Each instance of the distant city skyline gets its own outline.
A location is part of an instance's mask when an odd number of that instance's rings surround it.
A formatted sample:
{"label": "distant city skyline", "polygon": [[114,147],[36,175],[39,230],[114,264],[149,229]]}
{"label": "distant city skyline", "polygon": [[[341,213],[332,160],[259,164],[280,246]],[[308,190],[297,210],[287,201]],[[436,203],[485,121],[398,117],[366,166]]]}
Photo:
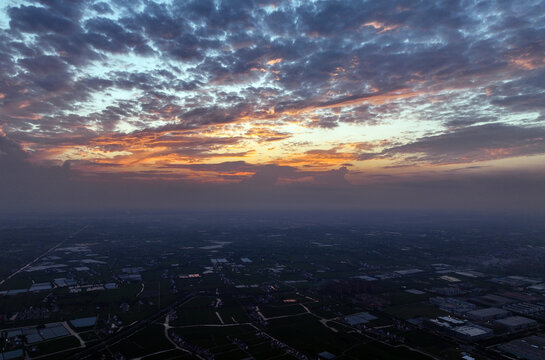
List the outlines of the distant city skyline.
{"label": "distant city skyline", "polygon": [[123,208],[247,208],[508,210],[541,212],[545,210],[545,1],[284,1],[276,0],[184,1],[45,1],[7,0],[0,8],[0,211]]}

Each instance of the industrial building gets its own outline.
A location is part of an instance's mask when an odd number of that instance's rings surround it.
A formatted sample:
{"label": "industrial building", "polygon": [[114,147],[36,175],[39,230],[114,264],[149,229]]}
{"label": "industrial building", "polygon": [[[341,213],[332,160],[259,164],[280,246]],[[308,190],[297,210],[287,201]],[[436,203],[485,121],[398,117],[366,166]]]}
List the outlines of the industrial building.
{"label": "industrial building", "polygon": [[451,317],[440,317],[436,319],[431,319],[426,322],[425,325],[430,328],[443,333],[446,335],[456,338],[465,342],[473,342],[488,338],[494,335],[492,329],[491,329],[462,321]]}
{"label": "industrial building", "polygon": [[355,325],[366,324],[369,322],[377,319],[378,318],[366,312],[361,312],[363,313],[358,313],[346,316],[345,320],[348,324],[353,326]]}
{"label": "industrial building", "polygon": [[429,298],[429,302],[434,305],[438,306],[441,310],[457,315],[461,315],[475,309],[476,305],[456,298],[434,297],[433,298]]}
{"label": "industrial building", "polygon": [[545,306],[541,305],[524,302],[521,303],[513,304],[512,304],[504,306],[505,309],[511,311],[511,312],[523,315],[528,315],[537,314],[545,312]]}
{"label": "industrial building", "polygon": [[502,328],[506,328],[510,332],[516,332],[537,327],[538,324],[535,320],[520,316],[513,316],[502,319],[496,320],[495,319],[494,324]]}
{"label": "industrial building", "polygon": [[503,309],[492,307],[488,308],[480,309],[468,312],[466,315],[469,319],[477,321],[490,321],[499,319],[504,318],[510,315],[509,311]]}
{"label": "industrial building", "polygon": [[541,360],[545,359],[545,336],[542,334],[539,335],[531,336],[520,339],[514,340],[499,346],[498,349],[506,353],[514,356],[520,359],[529,360]]}
{"label": "industrial building", "polygon": [[452,329],[452,332],[454,336],[464,341],[468,342],[472,342],[488,338],[493,335],[493,330],[475,325],[465,325],[463,326],[459,326]]}
{"label": "industrial building", "polygon": [[493,294],[489,294],[481,296],[480,296],[469,299],[469,301],[470,301],[482,306],[493,307],[499,307],[516,302],[513,300],[508,298]]}

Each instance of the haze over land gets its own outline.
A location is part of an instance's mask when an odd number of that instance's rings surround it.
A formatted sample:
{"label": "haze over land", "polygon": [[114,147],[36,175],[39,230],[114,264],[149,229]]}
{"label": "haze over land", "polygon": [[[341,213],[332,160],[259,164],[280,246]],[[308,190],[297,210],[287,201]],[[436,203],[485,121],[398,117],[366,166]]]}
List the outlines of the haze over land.
{"label": "haze over land", "polygon": [[7,0],[0,8],[0,211],[126,208],[270,208],[504,210],[543,212],[545,201],[545,3],[541,1],[496,1],[245,1],[23,1]]}

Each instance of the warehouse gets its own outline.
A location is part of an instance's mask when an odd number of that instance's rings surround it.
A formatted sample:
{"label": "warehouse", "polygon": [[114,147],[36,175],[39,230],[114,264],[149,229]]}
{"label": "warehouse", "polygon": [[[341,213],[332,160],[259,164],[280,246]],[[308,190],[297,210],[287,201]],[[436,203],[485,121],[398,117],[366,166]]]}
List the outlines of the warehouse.
{"label": "warehouse", "polygon": [[471,311],[466,314],[467,318],[477,321],[488,321],[500,319],[509,316],[510,312],[499,308],[492,307],[476,310]]}
{"label": "warehouse", "polygon": [[502,319],[496,320],[494,324],[502,328],[506,328],[510,332],[516,332],[528,329],[537,327],[537,323],[535,320],[520,316],[513,316]]}

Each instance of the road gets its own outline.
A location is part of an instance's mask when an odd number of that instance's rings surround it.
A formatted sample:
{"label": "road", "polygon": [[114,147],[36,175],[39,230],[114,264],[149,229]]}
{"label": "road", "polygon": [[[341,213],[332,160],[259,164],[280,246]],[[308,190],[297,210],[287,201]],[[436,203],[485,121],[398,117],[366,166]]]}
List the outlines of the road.
{"label": "road", "polygon": [[191,293],[178,300],[166,307],[154,313],[146,319],[139,321],[121,329],[120,331],[94,345],[88,347],[79,352],[76,353],[65,359],[68,360],[94,359],[96,354],[97,353],[105,350],[117,343],[131,336],[149,326],[159,320],[174,308],[179,306],[196,295],[195,293]]}
{"label": "road", "polygon": [[[191,354],[199,358],[200,359],[205,360],[200,355],[196,354],[194,354],[190,351],[181,347],[179,344],[172,340],[170,336],[169,335],[168,330],[172,328],[169,323],[170,321],[170,314],[166,314],[165,320],[163,324],[164,328],[164,335],[167,340],[178,350]],[[170,351],[173,349],[169,349],[169,350],[162,351],[152,354],[145,355],[144,357],[149,356],[155,355],[164,352]],[[140,358],[131,359],[134,360],[139,360],[143,357],[138,357]]]}
{"label": "road", "polygon": [[86,225],[70,235],[65,239],[58,243],[54,246],[31,261],[19,269],[14,272],[4,279],[0,281],[0,285],[4,284],[7,281],[13,277],[31,266],[42,258],[46,256],[57,249],[58,248],[68,239],[72,238],[89,226],[87,225]]}

